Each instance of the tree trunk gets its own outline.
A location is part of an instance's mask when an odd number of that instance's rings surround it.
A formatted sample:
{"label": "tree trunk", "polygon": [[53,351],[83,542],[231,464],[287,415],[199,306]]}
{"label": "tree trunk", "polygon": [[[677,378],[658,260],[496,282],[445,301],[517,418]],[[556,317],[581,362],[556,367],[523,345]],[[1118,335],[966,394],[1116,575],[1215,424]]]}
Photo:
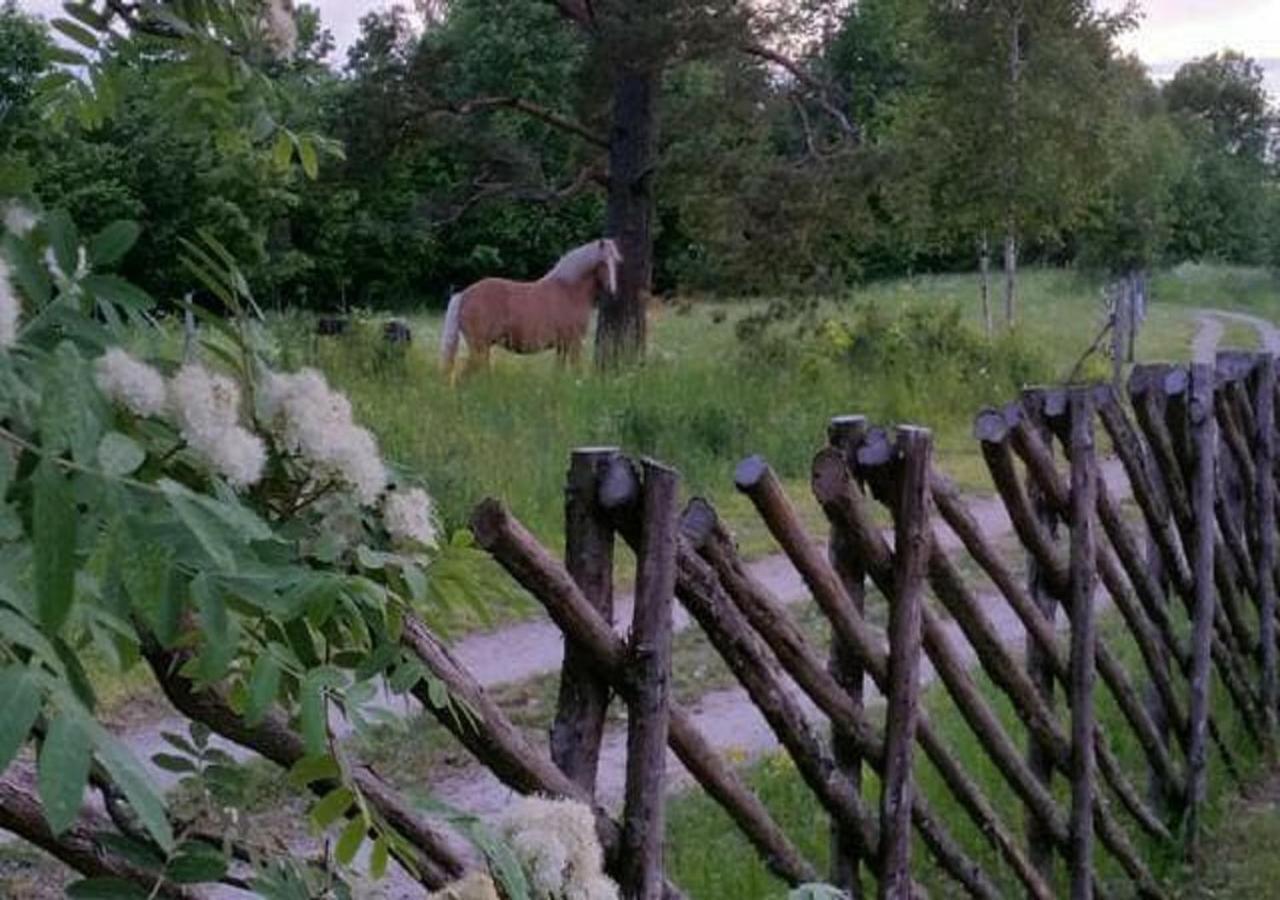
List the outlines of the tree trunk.
{"label": "tree trunk", "polygon": [[1011,215],[1004,241],[1005,306],[1005,324],[1008,329],[1014,325],[1016,312],[1016,286],[1018,255],[1017,240],[1014,223]]}
{"label": "tree trunk", "polygon": [[981,281],[980,286],[982,310],[985,332],[989,339],[993,334],[993,321],[990,300],[990,247],[987,233],[985,229],[981,235],[979,252],[980,274]]}
{"label": "tree trunk", "polygon": [[607,369],[643,358],[646,344],[645,297],[650,285],[652,269],[653,172],[656,140],[656,98],[659,80],[656,70],[619,68],[613,86],[613,117],[609,141],[609,181],[607,205],[607,233],[617,241],[623,257],[615,296],[607,297],[600,305],[596,335],[595,358],[598,368]]}

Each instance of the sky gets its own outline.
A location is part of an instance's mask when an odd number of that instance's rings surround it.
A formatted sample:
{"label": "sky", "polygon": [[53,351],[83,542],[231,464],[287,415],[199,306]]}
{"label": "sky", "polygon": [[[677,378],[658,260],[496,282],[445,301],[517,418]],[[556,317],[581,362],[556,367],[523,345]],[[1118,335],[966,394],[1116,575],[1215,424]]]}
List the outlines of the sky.
{"label": "sky", "polygon": [[[1230,47],[1262,60],[1271,60],[1269,85],[1275,98],[1280,94],[1280,0],[1143,0],[1144,16],[1137,30],[1125,35],[1120,42],[1124,49],[1135,53],[1158,73],[1170,70],[1172,64]],[[309,0],[321,9],[322,19],[334,34],[339,50],[339,60],[358,32],[358,21],[366,12],[391,6],[394,0]],[[18,6],[47,16],[60,10],[60,0],[19,0]],[[1124,0],[1098,0],[1101,7],[1115,10],[1123,5]]]}

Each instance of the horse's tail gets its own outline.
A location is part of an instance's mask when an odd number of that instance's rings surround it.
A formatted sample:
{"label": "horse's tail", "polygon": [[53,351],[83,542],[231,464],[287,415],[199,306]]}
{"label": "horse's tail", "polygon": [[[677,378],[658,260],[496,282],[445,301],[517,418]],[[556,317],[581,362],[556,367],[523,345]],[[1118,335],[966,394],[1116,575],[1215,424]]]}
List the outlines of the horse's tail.
{"label": "horse's tail", "polygon": [[446,374],[451,374],[459,343],[461,324],[461,310],[464,294],[460,292],[452,295],[448,304],[444,322],[440,348],[440,355],[442,367]]}

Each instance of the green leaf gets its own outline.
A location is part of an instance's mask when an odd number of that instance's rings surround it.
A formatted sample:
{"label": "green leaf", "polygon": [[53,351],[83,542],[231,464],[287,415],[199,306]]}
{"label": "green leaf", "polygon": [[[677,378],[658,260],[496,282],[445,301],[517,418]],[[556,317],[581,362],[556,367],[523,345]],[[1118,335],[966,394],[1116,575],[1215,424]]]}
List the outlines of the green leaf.
{"label": "green leaf", "polygon": [[197,502],[194,494],[183,486],[165,478],[158,483],[170,505],[179,518],[217,567],[227,571],[234,571],[236,567],[235,553],[228,544],[224,530],[218,522],[212,519],[203,507]]}
{"label": "green leaf", "polygon": [[54,835],[60,834],[74,823],[79,813],[90,770],[91,750],[89,735],[80,716],[63,713],[53,719],[43,741],[38,760],[38,789],[45,817]]}
{"label": "green leaf", "polygon": [[335,760],[327,754],[305,756],[296,762],[289,771],[288,776],[289,783],[298,788],[303,788],[320,781],[335,779],[340,775],[340,770]]}
{"label": "green leaf", "polygon": [[319,755],[325,753],[327,733],[326,708],[323,690],[313,670],[302,682],[299,699],[301,728],[308,754]]}
{"label": "green leaf", "polygon": [[88,58],[81,53],[65,47],[51,46],[46,51],[49,60],[63,65],[78,66],[86,67],[90,64]]}
{"label": "green leaf", "polygon": [[273,163],[277,169],[283,171],[288,169],[293,154],[294,142],[292,137],[288,130],[281,128],[277,134],[272,153]]}
{"label": "green leaf", "polygon": [[88,253],[94,267],[114,264],[122,259],[135,244],[140,233],[141,229],[137,222],[126,220],[117,220],[107,225],[90,240]]}
{"label": "green leaf", "polygon": [[66,896],[75,900],[149,900],[150,896],[149,892],[138,885],[125,879],[110,877],[100,877],[81,880],[68,885],[66,889]]}
{"label": "green leaf", "polygon": [[36,682],[28,668],[18,665],[12,665],[0,671],[0,773],[5,771],[26,739],[40,712],[41,698]]}
{"label": "green leaf", "polygon": [[194,773],[198,770],[194,762],[186,757],[158,752],[151,757],[152,763],[162,770],[177,774]]}
{"label": "green leaf", "polygon": [[102,399],[93,382],[89,367],[74,344],[65,339],[57,347],[46,369],[46,379],[41,398],[40,427],[45,451],[55,455],[69,449],[77,463],[93,464],[100,437],[105,410]]}
{"label": "green leaf", "polygon": [[106,433],[99,445],[97,453],[98,464],[106,474],[119,477],[130,475],[143,465],[146,458],[146,452],[136,441],[125,435],[115,431]]}
{"label": "green leaf", "polygon": [[280,665],[270,653],[263,653],[255,660],[248,683],[248,697],[244,713],[245,722],[251,726],[258,724],[269,709],[278,693],[281,675]]}
{"label": "green leaf", "polygon": [[139,762],[127,748],[105,730],[97,726],[93,736],[98,758],[110,777],[122,791],[140,822],[163,851],[170,852],[174,845],[174,839],[163,799],[150,782]]}
{"label": "green leaf", "polygon": [[326,829],[349,809],[354,801],[354,795],[350,788],[344,785],[340,785],[332,790],[316,803],[310,812],[310,819],[317,833],[322,832]]}
{"label": "green leaf", "polygon": [[108,274],[91,274],[81,281],[81,286],[91,295],[101,301],[106,301],[129,312],[137,314],[149,310],[156,304],[147,292],[119,276]]}
{"label": "green leaf", "polygon": [[388,866],[389,856],[389,843],[385,835],[380,834],[375,841],[371,852],[369,869],[371,877],[376,881],[382,878],[385,874]]}
{"label": "green leaf", "polygon": [[42,308],[50,301],[51,287],[47,270],[35,252],[31,244],[12,235],[5,235],[3,243],[4,255],[9,261],[14,279],[21,291],[36,309]]}
{"label": "green leaf", "polygon": [[202,637],[202,644],[198,658],[200,677],[205,683],[214,683],[224,676],[236,650],[237,638],[235,624],[228,614],[222,592],[203,574],[196,577],[191,584],[191,592],[196,601],[200,619],[200,633]]}
{"label": "green leaf", "polygon": [[68,19],[56,18],[50,23],[54,28],[74,41],[88,49],[97,50],[99,46],[98,38],[91,32],[81,25]]}
{"label": "green leaf", "polygon": [[297,146],[299,159],[304,172],[308,179],[315,180],[318,176],[318,163],[315,145],[312,139],[308,137],[303,137],[298,142]]}
{"label": "green leaf", "polygon": [[77,519],[71,485],[53,462],[46,460],[40,464],[34,479],[33,541],[35,554],[35,582],[38,617],[43,628],[50,633],[56,633],[66,621],[74,600],[75,558]]}
{"label": "green leaf", "polygon": [[218,881],[227,873],[228,861],[219,850],[209,845],[197,844],[188,844],[185,849],[174,858],[167,868],[166,873],[171,880],[180,884],[194,884]]}
{"label": "green leaf", "polygon": [[369,827],[362,815],[354,818],[348,823],[342,831],[335,847],[335,857],[342,866],[350,866],[366,836]]}

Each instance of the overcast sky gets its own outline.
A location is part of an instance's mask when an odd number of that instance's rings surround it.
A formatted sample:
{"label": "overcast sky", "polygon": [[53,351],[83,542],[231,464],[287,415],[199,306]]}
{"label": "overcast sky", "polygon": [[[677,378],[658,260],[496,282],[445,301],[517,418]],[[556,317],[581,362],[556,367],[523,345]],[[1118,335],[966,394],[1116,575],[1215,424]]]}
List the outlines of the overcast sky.
{"label": "overcast sky", "polygon": [[[1138,30],[1125,36],[1121,44],[1152,65],[1180,61],[1228,47],[1240,50],[1254,57],[1280,59],[1280,0],[1144,0],[1145,16]],[[323,20],[334,33],[340,51],[339,61],[358,32],[358,19],[368,11],[393,6],[392,0],[309,0],[320,7]],[[18,0],[18,6],[47,16],[60,9],[60,0]],[[1104,8],[1119,8],[1124,0],[1099,0]]]}

